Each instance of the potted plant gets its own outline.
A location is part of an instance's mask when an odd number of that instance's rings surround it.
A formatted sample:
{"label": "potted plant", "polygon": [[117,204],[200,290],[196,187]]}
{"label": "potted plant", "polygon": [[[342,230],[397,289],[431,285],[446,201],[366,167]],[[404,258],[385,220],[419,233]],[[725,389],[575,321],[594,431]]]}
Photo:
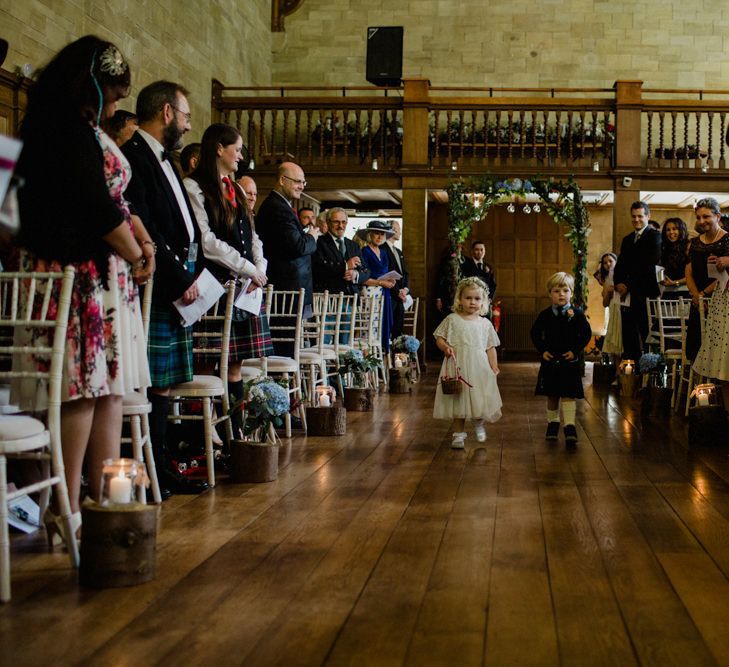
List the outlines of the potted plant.
{"label": "potted plant", "polygon": [[415,381],[417,373],[416,355],[421,343],[413,336],[409,335],[401,335],[393,340],[391,347],[394,354],[394,365],[390,370],[390,393],[409,393],[411,389],[410,384]]}
{"label": "potted plant", "polygon": [[344,404],[347,410],[360,411],[372,411],[375,389],[371,374],[381,368],[382,362],[378,357],[371,355],[367,349],[352,349],[340,355],[338,372],[343,377],[345,389],[344,396]]}
{"label": "potted plant", "polygon": [[670,407],[672,392],[668,385],[668,381],[666,361],[661,353],[643,353],[639,359],[638,366],[641,373],[648,375],[648,382],[643,392],[642,408],[644,413],[650,415],[656,415],[667,411]]}
{"label": "potted plant", "polygon": [[232,404],[230,415],[240,410],[243,414],[243,439],[234,439],[231,443],[231,474],[237,482],[263,482],[276,480],[278,473],[279,440],[274,429],[283,425],[283,417],[290,409],[289,395],[285,386],[269,377],[259,377],[244,383],[243,398]]}

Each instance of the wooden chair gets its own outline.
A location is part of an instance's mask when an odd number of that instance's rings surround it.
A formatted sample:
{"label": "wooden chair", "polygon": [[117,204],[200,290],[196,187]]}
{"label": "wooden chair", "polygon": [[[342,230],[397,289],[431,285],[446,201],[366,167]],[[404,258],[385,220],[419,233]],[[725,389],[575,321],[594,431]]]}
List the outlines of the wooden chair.
{"label": "wooden chair", "polygon": [[649,349],[653,346],[654,350],[658,343],[658,337],[657,330],[659,314],[659,298],[646,298],[646,305],[648,317],[648,334],[645,342]]}
{"label": "wooden chair", "polygon": [[688,317],[690,304],[682,299],[674,300],[667,300],[659,299],[657,306],[658,323],[657,338],[660,352],[670,365],[671,369],[670,379],[672,392],[672,406],[674,403],[677,386],[676,382],[678,375],[677,370],[683,358],[683,332],[685,328],[684,322]]}
{"label": "wooden chair", "polygon": [[369,292],[365,289],[359,299],[355,318],[353,347],[367,348],[368,352],[378,358],[381,362],[379,370],[373,373],[373,386],[377,387],[381,383],[386,386],[388,381],[386,363],[386,357],[383,353],[381,334],[381,327],[384,303],[383,293],[379,289]]}
{"label": "wooden chair", "polygon": [[[281,377],[287,382],[289,395],[299,404],[298,410],[304,432],[306,432],[306,418],[302,398],[302,381],[299,355],[302,339],[302,326],[305,290],[291,291],[275,290],[274,286],[269,284],[266,296],[268,318],[272,341],[276,343],[288,343],[294,352],[293,358],[276,355],[261,359],[250,359],[242,361],[242,370],[262,371],[265,365],[268,375]],[[285,419],[285,436],[291,438],[291,415],[287,413]]]}
{"label": "wooden chair", "polygon": [[326,316],[323,322],[323,344],[321,348],[321,354],[325,363],[325,376],[328,382],[332,377],[336,380],[341,397],[343,390],[342,379],[338,372],[339,366],[340,340],[342,329],[342,321],[345,296],[343,292],[335,294],[324,293],[314,293],[315,308],[318,299],[327,299]]}
{"label": "wooden chair", "polygon": [[[413,306],[404,313],[403,330],[403,334],[412,336],[421,342],[417,335],[417,331],[419,308],[419,296],[413,300]],[[421,372],[418,353],[415,354],[416,371],[418,376],[420,376]]]}
{"label": "wooden chair", "polygon": [[[208,482],[211,489],[215,484],[215,458],[212,433],[217,424],[225,423],[229,441],[233,436],[229,416],[228,373],[230,336],[236,283],[231,280],[226,287],[225,309],[221,306],[222,299],[215,304],[201,320],[208,325],[204,331],[193,331],[193,353],[219,354],[218,375],[194,375],[193,380],[170,387],[170,403],[177,404],[186,401],[202,401],[202,414],[171,414],[169,420],[202,420],[203,424]],[[221,406],[221,415],[216,417],[213,412],[213,402],[219,402]]]}
{"label": "wooden chair", "polygon": [[[40,506],[41,516],[48,504],[50,488],[55,487],[61,514],[62,528],[72,567],[79,566],[78,545],[71,521],[71,513],[61,448],[61,391],[66,345],[67,325],[75,270],[68,266],[62,273],[0,273],[0,328],[13,328],[16,336],[12,344],[0,345],[0,377],[12,380],[24,395],[36,395],[43,404],[47,403],[46,423],[27,415],[1,416],[0,421],[0,602],[11,600],[9,538],[7,518],[8,503],[23,495],[41,491]],[[8,492],[6,458],[38,460],[42,462],[43,480]],[[48,315],[52,291],[58,295],[58,306],[54,319]],[[40,367],[34,361],[28,362],[28,355],[50,357],[49,363]],[[49,339],[49,343],[41,346],[31,343],[33,335]]]}
{"label": "wooden chair", "polygon": [[[122,407],[123,419],[128,419],[130,423],[130,436],[128,440],[132,446],[133,457],[145,466],[151,485],[153,500],[158,504],[162,502],[161,494],[156,469],[149,429],[149,415],[151,411],[151,404],[143,391],[132,391],[123,396]],[[145,341],[148,335],[150,318],[153,282],[150,280],[146,286],[142,302],[142,318]],[[146,505],[146,488],[142,485],[138,485],[138,502]],[[122,439],[123,443],[128,439]]]}
{"label": "wooden chair", "polygon": [[[684,416],[688,416],[690,404],[690,397],[695,385],[700,383],[705,379],[693,370],[691,361],[686,358],[686,335],[688,320],[688,313],[682,321],[683,330],[682,333],[682,353],[681,370],[678,382],[678,388],[674,402],[674,411],[678,410],[683,392],[682,387],[686,384],[686,398],[684,406]],[[710,307],[711,301],[711,297],[700,296],[698,309],[702,344],[705,339],[706,312]],[[688,305],[686,309],[689,313],[690,305],[690,300],[685,300]]]}
{"label": "wooden chair", "polygon": [[329,294],[327,290],[322,294],[313,294],[312,315],[308,320],[302,322],[302,346],[298,353],[301,369],[304,398],[310,402],[317,385],[326,383],[327,373],[327,358],[333,359],[333,352],[325,347],[324,342],[326,331],[326,325],[330,310]]}

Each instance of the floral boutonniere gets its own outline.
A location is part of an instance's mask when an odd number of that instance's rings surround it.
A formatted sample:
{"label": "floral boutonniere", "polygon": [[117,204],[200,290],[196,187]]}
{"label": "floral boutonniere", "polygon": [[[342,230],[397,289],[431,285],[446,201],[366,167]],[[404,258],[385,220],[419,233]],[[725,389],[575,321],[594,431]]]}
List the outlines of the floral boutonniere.
{"label": "floral boutonniere", "polygon": [[568,319],[568,321],[572,319],[574,315],[574,310],[571,308],[570,308],[566,310],[566,314]]}

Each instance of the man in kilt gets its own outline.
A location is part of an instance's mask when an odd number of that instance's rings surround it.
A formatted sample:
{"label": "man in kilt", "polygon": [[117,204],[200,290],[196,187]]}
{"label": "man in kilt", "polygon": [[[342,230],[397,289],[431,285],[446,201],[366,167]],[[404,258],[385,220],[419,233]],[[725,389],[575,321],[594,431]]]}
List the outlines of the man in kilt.
{"label": "man in kilt", "polygon": [[165,442],[169,409],[169,390],[172,385],[193,380],[192,343],[192,328],[182,326],[173,302],[179,298],[186,304],[192,303],[199,295],[195,279],[202,267],[199,230],[183,184],[169,156],[169,152],[180,148],[182,136],[191,129],[187,91],[177,83],[158,81],[147,86],[139,93],[136,110],[140,128],[122,148],[132,168],[132,177],[125,193],[134,213],[142,219],[156,245],[157,270],[155,274],[148,340],[148,349],[151,383],[149,398],[153,408],[150,417],[150,431],[159,481],[164,495],[175,493],[198,493],[207,489],[207,482],[187,479],[172,467]]}

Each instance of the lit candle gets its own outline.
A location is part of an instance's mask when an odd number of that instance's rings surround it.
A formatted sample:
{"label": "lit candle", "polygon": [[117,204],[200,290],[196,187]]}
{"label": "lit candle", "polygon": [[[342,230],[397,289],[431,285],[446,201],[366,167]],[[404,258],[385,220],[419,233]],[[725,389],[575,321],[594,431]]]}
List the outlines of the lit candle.
{"label": "lit candle", "polygon": [[706,393],[702,392],[697,394],[697,401],[699,406],[703,406],[705,407],[709,406],[709,395]]}
{"label": "lit candle", "polygon": [[330,396],[327,394],[321,394],[320,398],[319,399],[319,407],[330,407],[331,405]]}
{"label": "lit candle", "polygon": [[633,367],[631,364],[627,364],[625,367],[624,372],[625,375],[632,375],[633,373]]}
{"label": "lit candle", "polygon": [[109,501],[113,503],[122,504],[126,504],[131,502],[131,479],[125,476],[121,475],[120,476],[112,477],[109,484]]}

